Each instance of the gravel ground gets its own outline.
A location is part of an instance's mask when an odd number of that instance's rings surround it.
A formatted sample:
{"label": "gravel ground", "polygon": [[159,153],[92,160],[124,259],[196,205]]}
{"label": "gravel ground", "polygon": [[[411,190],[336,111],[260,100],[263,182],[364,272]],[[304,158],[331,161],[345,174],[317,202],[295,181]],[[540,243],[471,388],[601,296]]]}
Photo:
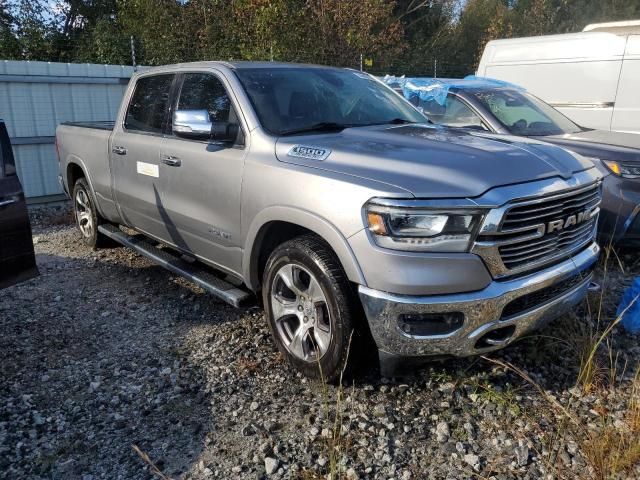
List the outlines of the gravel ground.
{"label": "gravel ground", "polygon": [[[92,251],[81,243],[65,206],[31,211],[40,277],[0,293],[0,478],[111,479],[152,479],[155,470],[132,448],[136,445],[165,478],[325,478],[332,471],[332,478],[420,479],[425,478],[586,478],[606,476],[593,451],[608,431],[621,435],[640,451],[640,417],[635,425],[629,421],[634,395],[640,393],[636,373],[640,360],[640,341],[614,327],[609,345],[598,355],[594,381],[589,388],[576,388],[581,348],[597,322],[582,311],[559,320],[542,332],[485,359],[453,360],[412,368],[410,377],[383,380],[373,373],[362,373],[342,389],[304,380],[285,366],[272,342],[263,314],[258,308],[235,310],[124,248]],[[604,315],[600,323],[607,324],[622,290],[640,270],[640,261],[631,253],[620,258],[626,273],[610,268]],[[637,456],[631,456],[618,478],[640,478]],[[609,350],[618,360],[615,373],[606,360]]]}

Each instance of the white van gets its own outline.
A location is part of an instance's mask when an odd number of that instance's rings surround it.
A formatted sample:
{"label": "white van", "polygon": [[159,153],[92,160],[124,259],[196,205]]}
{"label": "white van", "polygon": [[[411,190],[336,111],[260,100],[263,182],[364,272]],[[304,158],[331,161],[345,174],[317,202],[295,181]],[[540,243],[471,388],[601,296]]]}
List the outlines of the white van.
{"label": "white van", "polygon": [[535,95],[557,108],[580,125],[592,128],[640,133],[640,20],[589,25],[579,33],[497,40],[491,41],[486,46],[477,72],[478,76],[495,78],[521,85]]}

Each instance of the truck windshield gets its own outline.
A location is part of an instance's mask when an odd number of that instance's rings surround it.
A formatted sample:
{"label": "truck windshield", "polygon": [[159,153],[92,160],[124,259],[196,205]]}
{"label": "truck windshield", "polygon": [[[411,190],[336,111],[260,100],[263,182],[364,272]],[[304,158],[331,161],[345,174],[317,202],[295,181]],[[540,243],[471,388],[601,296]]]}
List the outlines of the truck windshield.
{"label": "truck windshield", "polygon": [[325,132],[350,127],[395,123],[427,123],[428,119],[390,89],[367,75],[356,71],[328,68],[307,67],[281,68],[276,67],[239,69],[235,72],[246,91],[264,129],[274,135],[291,135],[299,133]]}
{"label": "truck windshield", "polygon": [[471,92],[505,127],[511,134],[521,136],[541,136],[571,134],[583,131],[580,127],[549,105],[530,94],[513,90],[501,89],[499,90],[475,90]]}

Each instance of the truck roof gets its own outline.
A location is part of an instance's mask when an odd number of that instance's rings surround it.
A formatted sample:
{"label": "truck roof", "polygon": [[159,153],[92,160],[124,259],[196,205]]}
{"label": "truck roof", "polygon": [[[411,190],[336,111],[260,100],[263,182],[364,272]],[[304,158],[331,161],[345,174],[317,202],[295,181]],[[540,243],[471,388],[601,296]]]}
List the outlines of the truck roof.
{"label": "truck roof", "polygon": [[160,72],[179,69],[202,68],[208,68],[220,66],[235,70],[265,68],[263,69],[274,68],[311,68],[334,69],[338,69],[339,67],[311,64],[283,62],[259,61],[200,61],[198,62],[191,62],[158,66],[144,69],[139,73]]}

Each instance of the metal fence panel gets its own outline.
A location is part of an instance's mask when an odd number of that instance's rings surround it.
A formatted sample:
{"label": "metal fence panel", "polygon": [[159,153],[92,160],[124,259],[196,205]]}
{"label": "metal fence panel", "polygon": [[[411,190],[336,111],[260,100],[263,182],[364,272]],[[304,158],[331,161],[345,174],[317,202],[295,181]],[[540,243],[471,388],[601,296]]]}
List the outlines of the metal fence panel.
{"label": "metal fence panel", "polygon": [[58,168],[54,145],[56,125],[66,121],[91,121],[114,120],[129,79],[134,71],[133,67],[113,65],[73,64],[46,62],[0,61],[0,117],[6,122],[16,158],[16,167],[27,197],[31,198],[61,194],[62,190],[57,180]]}

